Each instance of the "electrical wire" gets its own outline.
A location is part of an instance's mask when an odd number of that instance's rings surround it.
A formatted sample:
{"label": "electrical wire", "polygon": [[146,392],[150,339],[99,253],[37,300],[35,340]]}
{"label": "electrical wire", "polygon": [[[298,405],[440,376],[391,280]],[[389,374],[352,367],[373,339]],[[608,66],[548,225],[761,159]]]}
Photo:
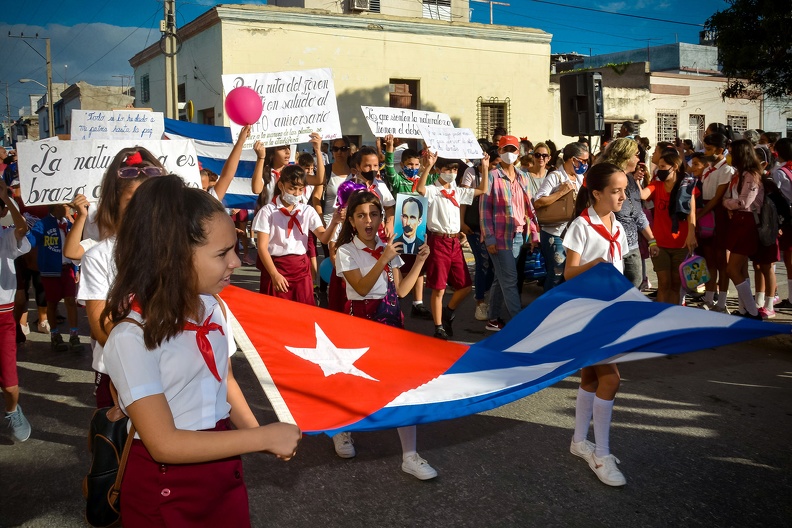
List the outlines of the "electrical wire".
{"label": "electrical wire", "polygon": [[690,26],[703,28],[705,24],[698,24],[673,20],[669,20],[626,13],[622,13],[600,9],[566,4],[544,0],[527,0],[532,2],[550,5],[599,13],[632,18],[665,23]]}

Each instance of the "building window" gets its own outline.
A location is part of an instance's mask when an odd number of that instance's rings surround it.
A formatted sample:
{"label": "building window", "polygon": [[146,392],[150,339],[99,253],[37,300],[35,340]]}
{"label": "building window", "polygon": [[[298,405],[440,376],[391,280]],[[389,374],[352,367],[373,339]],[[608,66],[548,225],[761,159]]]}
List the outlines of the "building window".
{"label": "building window", "polygon": [[199,115],[201,116],[201,123],[205,125],[215,125],[214,107],[205,109],[199,111]]}
{"label": "building window", "polygon": [[185,103],[187,102],[186,93],[186,83],[182,83],[178,85],[177,90],[177,98],[179,103]]}
{"label": "building window", "polygon": [[693,142],[694,148],[698,149],[702,147],[701,141],[703,140],[703,136],[705,129],[705,115],[697,114],[691,114],[689,117],[689,137]]}
{"label": "building window", "polygon": [[369,9],[371,12],[380,13],[380,0],[369,0]]}
{"label": "building window", "polygon": [[451,0],[423,0],[423,9],[422,16],[427,19],[451,21]]}
{"label": "building window", "polygon": [[477,114],[477,125],[478,137],[490,139],[495,128],[502,127],[510,132],[510,98],[502,100],[495,98],[486,99],[479,97],[477,101],[478,105]]}
{"label": "building window", "polygon": [[657,112],[657,142],[664,141],[671,142],[673,143],[678,135],[678,114],[675,112],[667,111]]}
{"label": "building window", "polygon": [[142,103],[146,103],[150,101],[150,90],[149,75],[143,75],[141,78],[141,95],[140,99]]}
{"label": "building window", "polygon": [[748,120],[747,115],[743,115],[727,114],[727,125],[731,126],[732,130],[736,136],[741,137],[743,133],[748,129]]}
{"label": "building window", "polygon": [[792,138],[792,119],[788,118],[786,120],[786,137],[788,138]]}

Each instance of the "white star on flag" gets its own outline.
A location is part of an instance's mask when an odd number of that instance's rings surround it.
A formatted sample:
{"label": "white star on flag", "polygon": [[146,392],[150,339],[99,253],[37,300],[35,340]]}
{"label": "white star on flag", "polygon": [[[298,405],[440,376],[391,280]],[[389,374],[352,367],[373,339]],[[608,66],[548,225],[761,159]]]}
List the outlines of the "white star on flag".
{"label": "white star on flag", "polygon": [[299,357],[314,363],[320,367],[326,377],[333,374],[342,373],[361,377],[375,381],[379,381],[355,367],[354,363],[368,351],[370,347],[353,349],[338,348],[332,343],[317,323],[315,323],[316,339],[316,348],[284,347],[288,350]]}

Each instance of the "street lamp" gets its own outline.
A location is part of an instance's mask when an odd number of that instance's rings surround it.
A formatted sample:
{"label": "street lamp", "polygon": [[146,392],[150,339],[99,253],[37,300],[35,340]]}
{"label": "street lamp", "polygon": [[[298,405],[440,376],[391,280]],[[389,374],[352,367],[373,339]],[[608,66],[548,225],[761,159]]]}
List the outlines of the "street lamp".
{"label": "street lamp", "polygon": [[52,91],[51,84],[49,87],[33,79],[25,78],[23,79],[19,79],[19,83],[25,83],[32,82],[44,88],[47,92],[48,115],[49,137],[53,137],[55,136]]}

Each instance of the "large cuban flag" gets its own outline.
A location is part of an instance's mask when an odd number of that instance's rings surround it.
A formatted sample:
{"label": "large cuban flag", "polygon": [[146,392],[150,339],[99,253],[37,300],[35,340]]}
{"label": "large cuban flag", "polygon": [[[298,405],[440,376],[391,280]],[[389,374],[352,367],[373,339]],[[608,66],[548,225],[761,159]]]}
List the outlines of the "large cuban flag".
{"label": "large cuban flag", "polygon": [[266,296],[228,286],[221,295],[230,308],[235,338],[252,366],[280,420],[297,424],[304,432],[368,431],[443,420],[488,410],[516,400],[550,386],[586,366],[611,362],[620,362],[688,352],[779,334],[789,334],[792,327],[650,301],[610,265],[602,264],[539,297],[496,334],[471,346],[447,342],[331,311]]}
{"label": "large cuban flag", "polygon": [[[233,143],[230,128],[226,127],[197,124],[166,118],[165,123],[165,136],[169,139],[192,139],[195,145],[197,156],[203,167],[215,172],[219,175],[233,148]],[[251,192],[251,180],[256,161],[256,154],[251,150],[243,150],[236,174],[223,200],[226,207],[241,209],[255,209],[256,196]]]}

